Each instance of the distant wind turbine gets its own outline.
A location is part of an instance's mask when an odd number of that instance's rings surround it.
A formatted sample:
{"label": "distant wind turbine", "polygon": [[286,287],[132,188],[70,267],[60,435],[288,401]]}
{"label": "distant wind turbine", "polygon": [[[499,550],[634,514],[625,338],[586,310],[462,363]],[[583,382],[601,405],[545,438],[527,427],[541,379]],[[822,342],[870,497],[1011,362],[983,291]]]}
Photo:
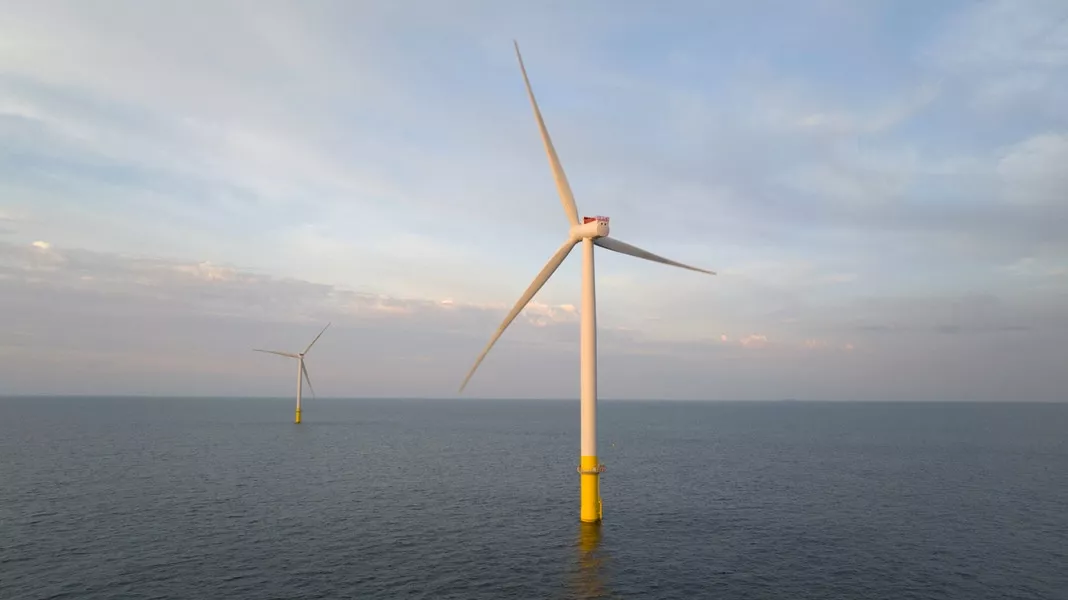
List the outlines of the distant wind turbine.
{"label": "distant wind turbine", "polygon": [[480,364],[502,334],[562,263],[576,244],[582,243],[583,254],[581,320],[580,325],[580,445],[580,520],[584,522],[599,522],[602,518],[602,507],[599,490],[599,475],[605,468],[598,461],[596,446],[597,361],[596,338],[594,246],[620,253],[656,262],[710,274],[714,272],[679,263],[609,237],[609,218],[600,216],[579,218],[573,195],[533,94],[517,43],[515,43],[516,54],[562,204],[570,225],[568,238],[552,257],[513,307],[475,362],[460,387],[461,393]]}
{"label": "distant wind turbine", "polygon": [[315,393],[304,362],[304,357],[329,326],[329,322],[302,352],[296,354],[279,351],[258,349],[254,349],[254,351],[268,353],[291,358],[298,359],[298,380],[296,400],[295,423],[300,424],[301,418],[302,384],[305,379],[314,397]]}

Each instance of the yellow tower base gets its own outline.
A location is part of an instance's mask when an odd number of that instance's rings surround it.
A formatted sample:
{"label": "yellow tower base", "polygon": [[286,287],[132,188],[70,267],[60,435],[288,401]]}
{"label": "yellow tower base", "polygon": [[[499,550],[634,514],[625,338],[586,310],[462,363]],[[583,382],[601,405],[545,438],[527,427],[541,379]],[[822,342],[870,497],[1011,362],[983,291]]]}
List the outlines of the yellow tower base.
{"label": "yellow tower base", "polygon": [[300,425],[301,421],[301,412],[298,408],[295,412],[295,423]]}
{"label": "yellow tower base", "polygon": [[580,477],[580,521],[590,523],[602,521],[602,508],[599,490],[599,476],[601,469],[596,456],[581,456],[579,469]]}

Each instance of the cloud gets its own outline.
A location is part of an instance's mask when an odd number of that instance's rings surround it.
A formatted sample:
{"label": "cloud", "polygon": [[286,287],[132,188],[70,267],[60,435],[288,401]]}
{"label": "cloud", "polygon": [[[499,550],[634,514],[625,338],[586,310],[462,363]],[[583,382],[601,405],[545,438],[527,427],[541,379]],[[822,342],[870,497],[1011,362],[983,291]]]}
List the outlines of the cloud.
{"label": "cloud", "polygon": [[185,274],[195,278],[210,281],[221,281],[233,278],[236,274],[234,270],[230,268],[216,266],[211,264],[209,260],[193,265],[178,265],[173,267],[175,271]]}
{"label": "cloud", "polygon": [[1044,133],[1029,138],[1008,148],[1005,154],[998,162],[997,171],[1002,180],[1005,197],[1011,202],[1029,205],[1058,204],[1062,206],[1068,205],[1068,172],[1063,168],[1068,162],[1068,134],[1058,134]]}
{"label": "cloud", "polygon": [[1031,66],[1046,67],[1061,67],[1068,64],[1068,8],[1056,0],[1038,0],[1022,4],[1008,0],[989,0],[974,3],[952,19],[944,34],[938,39],[932,51],[943,66],[956,68],[989,70],[1014,69]]}
{"label": "cloud", "polygon": [[[367,364],[354,371],[345,354],[328,356],[330,343],[317,345],[318,380],[336,377],[352,386],[357,380],[385,390],[401,381],[390,395],[434,391],[435,395],[448,395],[504,315],[506,307],[396,297],[283,278],[204,261],[188,263],[53,247],[48,251],[0,243],[0,308],[21,316],[0,328],[0,353],[15,360],[5,370],[5,387],[0,393],[43,391],[79,393],[88,379],[94,385],[118,385],[117,391],[168,393],[162,388],[142,388],[155,372],[178,393],[213,393],[197,386],[203,378],[219,383],[223,375],[244,379],[223,382],[223,389],[269,391],[251,375],[259,365],[243,355],[261,339],[282,346],[300,342],[294,338],[328,321],[333,322],[332,335],[347,340],[351,351]],[[495,354],[505,358],[516,352],[537,355],[558,344],[557,327],[576,328],[574,306],[535,302],[516,319]],[[428,387],[424,371],[406,383],[397,376],[408,369],[407,358],[419,353],[431,357],[426,372],[437,374],[435,387]],[[325,389],[355,393],[361,388],[326,384]],[[95,365],[103,369],[99,376],[86,374]],[[51,374],[47,383],[39,378],[43,369]],[[191,377],[189,384],[181,384],[180,373]],[[130,382],[118,377],[118,372],[131,376]]]}
{"label": "cloud", "polygon": [[937,99],[939,91],[936,85],[928,83],[921,85],[893,103],[886,105],[869,115],[857,115],[842,111],[834,112],[816,112],[805,115],[795,121],[796,126],[806,132],[828,134],[839,136],[853,136],[883,133],[905,122]]}
{"label": "cloud", "polygon": [[767,336],[762,334],[751,334],[741,338],[738,343],[747,348],[760,348],[765,346],[768,342]]}
{"label": "cloud", "polygon": [[[56,323],[103,343],[95,318],[121,328],[123,310],[161,345],[153,351],[129,330],[125,342],[140,349],[146,371],[178,364],[192,378],[203,346],[183,336],[188,329],[230,346],[260,330],[298,332],[325,319],[339,319],[339,337],[358,331],[383,351],[359,356],[374,372],[347,380],[350,389],[384,389],[417,354],[427,375],[409,390],[437,390],[474,355],[567,232],[510,47],[518,36],[537,95],[583,213],[610,213],[615,236],[663,255],[720,271],[711,279],[601,251],[597,255],[599,318],[606,390],[655,395],[662,384],[679,394],[797,396],[796,385],[843,396],[875,393],[837,369],[904,362],[916,373],[916,388],[867,372],[897,393],[915,396],[951,389],[955,380],[925,375],[938,350],[986,364],[1010,346],[1038,366],[1064,334],[1054,302],[1065,290],[1057,269],[1065,263],[1064,128],[1068,99],[1063,2],[940,4],[900,11],[888,3],[781,6],[777,20],[751,5],[651,7],[637,4],[546,7],[501,8],[410,0],[406,3],[226,6],[95,10],[75,3],[10,7],[0,28],[0,224],[6,245],[0,272],[13,313],[51,314],[26,331],[46,338]],[[484,393],[572,394],[572,380],[543,377],[554,369],[574,374],[581,262],[571,257],[529,307],[480,375]],[[78,381],[76,350],[52,357],[40,347],[34,356]],[[954,302],[994,316],[952,320]],[[1056,374],[1037,373],[1028,390],[1055,389]],[[1011,380],[1026,368],[1001,364],[988,372]],[[800,361],[836,383],[833,387],[795,370]],[[36,239],[56,242],[46,253],[31,245]]]}
{"label": "cloud", "polygon": [[1058,292],[1035,297],[1024,294],[1014,296],[1009,294],[997,295],[979,294],[942,297],[903,297],[859,298],[847,305],[830,308],[822,316],[810,315],[811,324],[826,331],[836,330],[853,335],[864,333],[872,340],[891,335],[928,339],[933,335],[944,335],[998,338],[1004,335],[1012,337],[1040,332],[1057,337],[1068,333],[1068,313],[1059,307],[1059,302],[1068,297],[1068,287]]}
{"label": "cloud", "polygon": [[1068,266],[1057,257],[1044,257],[1028,256],[1004,267],[1004,270],[1029,281],[1033,284],[1038,284],[1044,286],[1057,285],[1068,286]]}
{"label": "cloud", "polygon": [[21,217],[1,207],[0,208],[0,235],[7,235],[14,234],[16,231],[15,224],[23,220]]}
{"label": "cloud", "polygon": [[[493,304],[483,305],[395,297],[268,275],[205,261],[186,263],[163,259],[106,254],[82,250],[57,248],[46,242],[32,243],[34,249],[48,252],[27,252],[15,245],[0,243],[0,272],[7,274],[11,283],[32,284],[22,293],[75,292],[101,297],[112,296],[146,301],[146,311],[150,306],[176,308],[193,301],[197,311],[223,317],[306,322],[315,314],[344,323],[355,323],[367,318],[377,318],[383,314],[414,319],[416,323],[437,318],[456,320],[452,325],[468,323],[473,314],[484,320],[502,317],[507,307]],[[520,322],[536,329],[574,321],[578,315],[573,304],[555,305],[534,301],[521,314]],[[483,328],[487,338],[491,329]],[[439,325],[451,326],[447,320]]]}
{"label": "cloud", "polygon": [[[252,347],[300,347],[326,320],[335,323],[312,357],[317,389],[323,395],[449,396],[508,308],[504,304],[470,305],[449,299],[403,298],[272,276],[235,266],[107,254],[57,247],[43,253],[30,246],[0,245],[0,310],[21,316],[0,328],[3,393],[36,392],[67,393],[288,394],[289,377],[248,350]],[[708,327],[696,324],[684,334],[664,335],[656,330],[602,322],[599,333],[602,388],[606,397],[662,397],[771,398],[825,393],[829,398],[858,399],[881,397],[869,390],[870,366],[876,362],[972,353],[975,360],[990,361],[994,347],[976,355],[975,340],[1003,343],[1027,334],[1035,348],[1018,350],[1020,356],[1043,357],[1047,346],[1068,329],[1063,296],[1042,307],[1019,306],[991,298],[962,299],[955,303],[871,301],[850,306],[807,309],[802,319],[778,324],[775,344],[768,333],[702,334]],[[572,397],[577,381],[578,332],[575,306],[537,302],[521,315],[477,374],[470,393],[483,396]],[[904,397],[937,396],[954,387],[953,381],[924,374]],[[971,378],[1017,378],[1021,368],[1007,362]],[[1019,397],[1041,398],[1050,376],[1024,385]],[[814,385],[811,374],[803,376],[797,367],[803,364],[838,382],[834,386]],[[859,363],[822,362],[844,352],[858,355]],[[964,336],[974,340],[948,348],[933,341]],[[863,353],[855,352],[858,336],[866,339]],[[920,373],[921,362],[904,371]]]}
{"label": "cloud", "polygon": [[973,107],[982,113],[995,112],[1005,116],[1021,110],[1063,119],[1068,113],[1065,108],[1068,95],[1065,72],[1068,67],[1068,11],[1063,3],[1056,0],[1039,0],[1023,3],[1006,0],[989,0],[969,5],[950,19],[945,29],[921,54],[924,60],[950,77],[965,93]]}
{"label": "cloud", "polygon": [[[28,51],[11,54],[5,67],[21,82],[10,87],[12,114],[84,141],[58,145],[79,156],[101,153],[143,176],[178,178],[197,193],[156,193],[151,202],[173,216],[168,224],[204,235],[206,210],[188,206],[231,206],[233,219],[273,217],[272,222],[256,224],[266,231],[282,229],[290,216],[346,226],[345,236],[380,237],[399,228],[441,228],[432,236],[486,234],[488,224],[513,222],[532,232],[557,224],[549,181],[521,94],[516,95],[514,65],[490,43],[502,21],[521,23],[522,19],[493,12],[464,19],[423,6],[440,20],[438,34],[449,51],[472,52],[451,68],[491,74],[476,90],[439,85],[434,106],[419,102],[426,90],[387,75],[403,65],[422,75],[434,65],[415,66],[425,47],[406,55],[382,38],[384,30],[411,31],[396,11],[328,5],[313,11],[271,6],[249,13],[235,6],[198,20],[183,11],[130,11],[100,16],[78,10],[14,12],[9,43]],[[918,170],[934,157],[891,147],[882,139],[938,100],[937,86],[920,76],[892,93],[851,100],[861,108],[851,107],[820,85],[753,60],[723,74],[729,93],[692,85],[701,62],[677,57],[702,58],[699,31],[683,30],[671,48],[672,67],[657,74],[630,72],[591,48],[609,42],[610,35],[584,36],[586,53],[573,53],[534,37],[528,56],[557,140],[585,208],[597,209],[606,197],[621,222],[658,237],[672,228],[696,241],[709,234],[750,245],[754,236],[798,237],[794,224],[803,219],[812,235],[843,227],[908,234],[929,231],[935,241],[971,209],[941,217],[923,203],[896,203],[917,186]],[[160,29],[174,20],[197,26],[205,35],[194,49],[165,30],[156,37],[152,62],[134,50],[141,41],[127,32]],[[286,265],[287,275],[298,276],[293,250],[271,237],[263,240],[262,263]],[[358,44],[335,38],[333,24],[355,11],[370,35]],[[662,118],[676,122],[669,139],[683,140],[650,153],[647,140]],[[612,16],[610,29],[626,30],[657,14],[635,7]],[[240,37],[242,50],[218,64],[204,65],[199,53],[233,45],[232,36]],[[418,145],[396,131],[404,123],[439,143]],[[366,119],[342,141],[336,132],[362,113],[385,127],[371,127]],[[597,9],[577,11],[574,27],[605,20]],[[604,111],[603,95],[617,91],[622,80],[630,93],[616,96],[620,109]],[[561,82],[578,101],[571,112],[557,106]],[[869,149],[859,153],[841,144],[862,135],[874,136]],[[664,210],[690,217],[671,227],[650,212]],[[69,57],[93,56],[96,68],[86,71]],[[371,274],[347,266],[350,285]],[[496,101],[468,108],[472,92]],[[540,10],[523,11],[529,23],[549,18]],[[404,222],[384,205],[413,209]],[[638,110],[653,117],[639,124],[624,120]],[[322,111],[293,111],[293,107],[320,102]],[[744,22],[757,17],[744,10],[730,11]],[[632,204],[640,197],[657,197],[657,204]],[[775,37],[758,28],[754,40]],[[494,168],[484,169],[488,152],[493,154]],[[459,41],[472,34],[478,47]],[[252,255],[234,257],[252,265]],[[116,215],[107,226],[130,217]],[[558,72],[565,55],[570,67]],[[284,237],[298,245],[299,234]],[[160,85],[143,85],[147,76]],[[663,40],[647,39],[657,49]]]}

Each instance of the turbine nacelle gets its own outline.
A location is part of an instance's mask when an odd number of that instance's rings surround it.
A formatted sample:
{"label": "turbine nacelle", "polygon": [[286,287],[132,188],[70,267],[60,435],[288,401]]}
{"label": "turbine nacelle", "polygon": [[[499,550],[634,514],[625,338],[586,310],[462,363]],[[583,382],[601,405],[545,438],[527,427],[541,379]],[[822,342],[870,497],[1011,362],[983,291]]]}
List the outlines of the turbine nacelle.
{"label": "turbine nacelle", "polygon": [[609,218],[604,216],[597,216],[593,217],[583,217],[583,223],[574,225],[570,229],[570,238],[577,241],[588,238],[593,239],[609,236]]}

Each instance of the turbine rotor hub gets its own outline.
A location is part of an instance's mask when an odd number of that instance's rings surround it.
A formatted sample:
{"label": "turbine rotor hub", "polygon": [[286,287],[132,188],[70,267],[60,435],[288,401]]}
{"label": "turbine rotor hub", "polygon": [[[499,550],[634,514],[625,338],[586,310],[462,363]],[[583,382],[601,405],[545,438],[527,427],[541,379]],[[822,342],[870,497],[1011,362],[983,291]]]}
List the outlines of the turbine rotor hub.
{"label": "turbine rotor hub", "polygon": [[609,234],[609,218],[605,216],[586,216],[582,218],[582,223],[571,227],[570,234],[572,238],[577,240],[589,238],[594,239],[602,237],[607,237]]}

